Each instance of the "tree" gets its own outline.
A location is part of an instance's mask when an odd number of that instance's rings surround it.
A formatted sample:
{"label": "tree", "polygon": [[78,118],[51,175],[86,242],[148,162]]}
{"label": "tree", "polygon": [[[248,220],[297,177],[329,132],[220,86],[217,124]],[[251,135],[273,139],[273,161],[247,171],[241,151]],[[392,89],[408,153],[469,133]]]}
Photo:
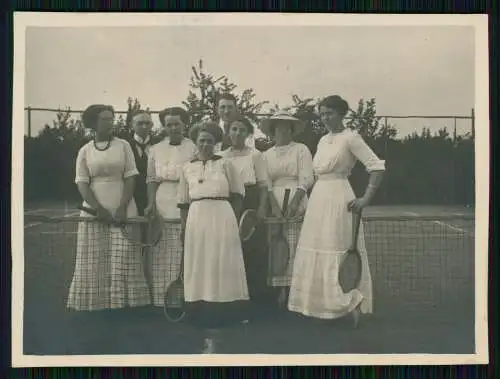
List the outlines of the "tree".
{"label": "tree", "polygon": [[267,101],[259,102],[255,102],[255,94],[253,89],[244,89],[240,94],[234,93],[238,87],[225,76],[220,76],[216,78],[212,75],[205,72],[202,59],[198,63],[198,67],[192,66],[192,75],[189,86],[190,88],[187,98],[183,103],[189,113],[192,125],[204,119],[210,119],[215,120],[218,118],[217,113],[217,100],[219,95],[225,93],[231,93],[237,98],[237,107],[240,113],[254,122],[258,122],[258,114],[264,105],[268,103]]}
{"label": "tree", "polygon": [[[386,173],[380,189],[373,200],[373,204],[443,204],[448,203],[475,204],[475,181],[474,130],[462,136],[451,134],[445,126],[433,134],[428,125],[423,124],[421,130],[401,139],[396,139],[397,133],[395,127],[376,114],[376,99],[362,100],[347,115],[346,124],[361,133],[368,144],[380,158],[386,161]],[[34,138],[25,138],[25,196],[27,200],[79,200],[79,195],[74,184],[74,162],[79,149],[92,135],[82,124],[79,117],[74,115],[70,108],[58,110],[53,122],[49,124]],[[216,102],[217,96],[222,93],[237,93],[237,106],[245,116],[257,123],[264,102],[257,103],[252,88],[237,92],[237,86],[224,76],[216,78],[206,73],[200,60],[198,67],[192,67],[193,73],[187,99],[184,104],[187,108],[193,122],[206,118],[216,119],[217,115]],[[306,123],[305,131],[294,139],[306,144],[314,155],[318,141],[327,131],[318,118],[316,106],[319,99],[301,97],[293,94],[290,106],[284,108]],[[129,96],[127,100],[127,111],[116,117],[114,134],[128,139],[133,133],[131,122],[133,113],[143,108],[139,100]],[[355,193],[361,196],[367,184],[367,176],[361,164],[357,164],[353,169],[350,181]],[[269,138],[258,138],[255,142],[260,152],[268,149],[275,143]],[[280,106],[276,104],[270,109],[273,113],[279,110]],[[157,130],[156,140],[162,138],[161,130]]]}
{"label": "tree", "polygon": [[383,137],[386,138],[395,138],[397,135],[397,131],[393,125],[388,124],[386,125],[381,123],[381,117],[376,116],[376,101],[374,97],[368,100],[360,99],[356,110],[349,109],[348,120],[346,125],[351,128],[358,131],[362,136],[369,138]]}

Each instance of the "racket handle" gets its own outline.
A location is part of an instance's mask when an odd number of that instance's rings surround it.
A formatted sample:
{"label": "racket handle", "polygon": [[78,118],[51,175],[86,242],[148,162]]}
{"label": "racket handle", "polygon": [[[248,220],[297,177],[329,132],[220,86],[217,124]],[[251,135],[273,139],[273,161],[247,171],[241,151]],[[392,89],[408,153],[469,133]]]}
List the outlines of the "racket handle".
{"label": "racket handle", "polygon": [[94,216],[97,216],[98,212],[95,210],[91,208],[83,206],[84,205],[79,205],[77,208],[80,210],[84,211]]}
{"label": "racket handle", "polygon": [[290,194],[290,189],[288,188],[286,189],[285,189],[283,205],[282,210],[283,215],[284,217],[287,211]]}
{"label": "racket handle", "polygon": [[352,211],[352,248],[356,249],[357,251],[357,244],[359,235],[359,231],[362,217],[362,212],[361,210],[357,212]]}

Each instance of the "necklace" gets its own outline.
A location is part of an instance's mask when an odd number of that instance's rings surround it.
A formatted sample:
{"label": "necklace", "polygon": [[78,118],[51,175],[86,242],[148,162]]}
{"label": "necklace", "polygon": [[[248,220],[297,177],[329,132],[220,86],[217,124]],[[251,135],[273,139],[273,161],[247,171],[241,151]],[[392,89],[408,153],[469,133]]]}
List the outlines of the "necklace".
{"label": "necklace", "polygon": [[198,183],[201,184],[204,182],[204,176],[205,168],[207,161],[202,161],[202,170],[200,174],[200,178],[198,179]]}
{"label": "necklace", "polygon": [[103,148],[99,148],[97,145],[95,138],[94,137],[93,142],[94,146],[96,150],[100,151],[104,151],[108,149],[109,149],[109,146],[110,148],[112,138],[110,138],[107,142],[106,146]]}

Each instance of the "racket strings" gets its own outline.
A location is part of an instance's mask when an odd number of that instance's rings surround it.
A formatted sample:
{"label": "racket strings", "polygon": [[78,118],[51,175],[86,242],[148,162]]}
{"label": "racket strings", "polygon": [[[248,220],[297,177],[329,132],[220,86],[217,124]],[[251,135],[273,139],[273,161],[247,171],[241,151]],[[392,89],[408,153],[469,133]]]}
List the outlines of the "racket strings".
{"label": "racket strings", "polygon": [[124,224],[120,225],[120,229],[124,237],[130,242],[134,245],[144,248],[149,248],[157,246],[161,239],[163,235],[163,222],[158,219],[153,219],[155,220],[150,220],[147,224],[137,225]]}
{"label": "racket strings", "polygon": [[179,308],[183,306],[184,302],[184,291],[183,286],[182,284],[179,284],[175,285],[167,291],[166,297],[165,299],[167,308]]}
{"label": "racket strings", "polygon": [[252,209],[246,209],[240,219],[239,225],[239,229],[240,237],[242,241],[246,241],[250,239],[255,231],[258,222],[257,218],[256,211]]}

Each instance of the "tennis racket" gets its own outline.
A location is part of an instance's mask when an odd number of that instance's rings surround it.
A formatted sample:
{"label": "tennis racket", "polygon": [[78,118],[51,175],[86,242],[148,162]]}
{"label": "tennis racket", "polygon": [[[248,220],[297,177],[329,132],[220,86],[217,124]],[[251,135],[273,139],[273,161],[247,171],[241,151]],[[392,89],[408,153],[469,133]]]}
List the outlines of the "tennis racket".
{"label": "tennis racket", "polygon": [[239,230],[240,238],[242,242],[248,241],[251,238],[255,231],[258,220],[257,219],[257,212],[252,209],[246,209],[243,213],[240,219],[239,226]]}
{"label": "tennis racket", "polygon": [[184,268],[184,247],[182,250],[180,270],[178,276],[167,288],[164,294],[164,313],[167,319],[171,322],[178,322],[182,320],[186,314],[185,309],[184,284],[183,280]]}
{"label": "tennis racket", "polygon": [[361,255],[357,247],[361,217],[361,211],[352,213],[352,243],[351,248],[346,251],[338,272],[338,281],[344,293],[347,293],[355,289],[357,289],[360,283],[362,272],[362,266]]}
{"label": "tennis racket", "polygon": [[[290,256],[290,250],[288,242],[284,235],[284,223],[280,223],[277,227],[277,230],[272,239],[271,244],[273,250],[272,255],[272,274],[275,276],[279,276],[284,274],[288,267]],[[285,190],[282,212],[283,218],[285,215],[287,210],[290,193],[290,188]]]}
{"label": "tennis racket", "polygon": [[[119,227],[124,238],[133,244],[144,248],[153,247],[157,245],[161,240],[164,228],[164,223],[162,217],[156,212],[155,215],[147,218],[145,234],[135,225],[125,223],[116,223],[115,226]],[[99,214],[93,209],[79,205],[78,209],[82,210],[93,216],[97,216]]]}

